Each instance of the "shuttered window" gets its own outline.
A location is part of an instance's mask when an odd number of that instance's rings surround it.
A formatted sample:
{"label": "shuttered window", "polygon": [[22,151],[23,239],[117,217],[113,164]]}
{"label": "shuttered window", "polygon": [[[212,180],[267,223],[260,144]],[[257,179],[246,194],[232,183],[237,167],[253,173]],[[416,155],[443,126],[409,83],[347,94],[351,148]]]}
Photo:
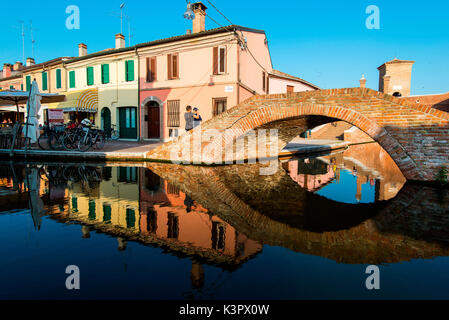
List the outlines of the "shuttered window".
{"label": "shuttered window", "polygon": [[15,89],[13,85],[11,85],[10,88],[11,90]]}
{"label": "shuttered window", "polygon": [[214,47],[213,50],[213,74],[215,75],[222,74],[226,73],[226,61],[227,63],[226,54],[226,47],[224,46],[222,47]]}
{"label": "shuttered window", "polygon": [[125,62],[125,70],[126,78],[125,78],[127,82],[134,81],[134,60],[129,60]]}
{"label": "shuttered window", "polygon": [[75,88],[75,71],[70,71],[69,74],[69,87],[71,88]]}
{"label": "shuttered window", "polygon": [[94,68],[92,67],[87,67],[86,71],[87,73],[87,85],[90,86],[94,84]]}
{"label": "shuttered window", "polygon": [[102,64],[101,66],[102,84],[108,84],[110,80],[109,79],[109,64]]}
{"label": "shuttered window", "polygon": [[96,218],[96,204],[94,200],[90,200],[89,203],[88,219],[91,220],[95,220]]}
{"label": "shuttered window", "polygon": [[170,100],[168,101],[167,102],[168,113],[167,126],[170,127],[180,127],[180,100]]}
{"label": "shuttered window", "polygon": [[216,116],[226,111],[227,109],[227,98],[214,98],[213,101],[213,116]]}
{"label": "shuttered window", "polygon": [[62,78],[61,69],[56,69],[56,87],[57,89],[61,89],[62,87]]}
{"label": "shuttered window", "polygon": [[294,86],[287,85],[287,93],[293,93],[294,91]]}
{"label": "shuttered window", "polygon": [[135,211],[132,209],[126,209],[126,220],[127,228],[134,228],[135,226],[136,219],[135,215]]}
{"label": "shuttered window", "polygon": [[169,54],[167,55],[168,75],[168,79],[170,80],[175,79],[179,79],[179,55],[177,54]]}
{"label": "shuttered window", "polygon": [[47,72],[43,72],[42,75],[42,90],[44,91],[48,90],[48,74]]}
{"label": "shuttered window", "polygon": [[146,81],[149,82],[153,82],[157,80],[157,70],[156,57],[146,58],[147,67],[146,76]]}
{"label": "shuttered window", "polygon": [[30,91],[31,87],[31,76],[26,76],[26,91]]}
{"label": "shuttered window", "polygon": [[104,204],[103,207],[103,222],[107,223],[105,224],[109,224],[111,223],[112,215],[112,210],[111,205],[108,204]]}

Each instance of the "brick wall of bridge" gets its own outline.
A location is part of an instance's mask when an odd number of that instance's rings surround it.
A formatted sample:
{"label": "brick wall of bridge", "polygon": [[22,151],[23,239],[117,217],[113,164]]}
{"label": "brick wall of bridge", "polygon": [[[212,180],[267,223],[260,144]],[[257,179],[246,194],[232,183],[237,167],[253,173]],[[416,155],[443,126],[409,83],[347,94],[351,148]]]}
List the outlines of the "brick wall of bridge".
{"label": "brick wall of bridge", "polygon": [[[146,156],[151,159],[172,160],[171,153],[175,149],[181,151],[189,140],[193,146],[193,136],[208,129],[231,132],[234,136],[227,136],[220,140],[201,143],[203,159],[209,159],[205,148],[209,146],[208,150],[223,149],[235,142],[235,138],[256,129],[279,129],[279,151],[292,139],[306,129],[318,124],[337,120],[343,120],[359,128],[377,142],[389,153],[404,175],[409,180],[433,181],[441,167],[449,167],[449,113],[416,104],[410,105],[407,101],[366,88],[352,88],[348,89],[332,89],[297,93],[256,96],[206,122],[201,128],[197,128],[183,136],[152,151]],[[309,121],[318,117],[321,121]]]}

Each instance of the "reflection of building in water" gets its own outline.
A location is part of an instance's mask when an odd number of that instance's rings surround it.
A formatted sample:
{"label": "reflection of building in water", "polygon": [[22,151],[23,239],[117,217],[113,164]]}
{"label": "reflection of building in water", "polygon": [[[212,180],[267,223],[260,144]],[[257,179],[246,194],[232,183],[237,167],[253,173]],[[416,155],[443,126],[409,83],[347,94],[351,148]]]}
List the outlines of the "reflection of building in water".
{"label": "reflection of building in water", "polygon": [[141,233],[154,235],[159,238],[186,244],[190,246],[206,250],[213,254],[218,252],[231,258],[236,262],[244,260],[261,250],[260,244],[249,239],[222,220],[211,214],[204,208],[172,184],[162,179],[151,171],[141,169],[140,206],[140,227]]}
{"label": "reflection of building in water", "polygon": [[201,266],[201,261],[220,265],[228,269],[233,269],[262,250],[263,246],[240,233],[226,222],[211,214],[207,210],[183,193],[175,186],[165,181],[149,170],[144,168],[120,167],[104,167],[101,173],[102,181],[86,181],[68,182],[67,207],[64,213],[49,206],[49,213],[55,214],[55,219],[76,221],[82,224],[82,238],[89,238],[91,231],[96,230],[117,236],[118,250],[122,251],[126,249],[128,241],[136,241],[147,244],[163,247],[176,254],[185,255],[192,257],[191,279],[193,287],[200,287],[204,281],[204,272]]}
{"label": "reflection of building in water", "polygon": [[292,179],[298,183],[302,187],[310,192],[314,192],[320,189],[325,185],[331,182],[336,177],[336,173],[334,171],[331,166],[324,162],[317,159],[311,158],[313,159],[304,159],[287,162],[287,169]]}
{"label": "reflection of building in water", "polygon": [[375,200],[388,200],[396,196],[406,181],[399,169],[390,156],[376,143],[368,143],[370,144],[356,145],[352,146],[343,152],[339,152],[326,156],[313,159],[304,159],[292,160],[284,164],[284,168],[288,170],[290,177],[302,187],[312,192],[318,191],[328,184],[334,181],[339,182],[340,170],[349,170],[356,179],[357,183],[357,190],[355,196],[356,201],[361,201],[362,197],[362,185],[369,184],[375,187]]}

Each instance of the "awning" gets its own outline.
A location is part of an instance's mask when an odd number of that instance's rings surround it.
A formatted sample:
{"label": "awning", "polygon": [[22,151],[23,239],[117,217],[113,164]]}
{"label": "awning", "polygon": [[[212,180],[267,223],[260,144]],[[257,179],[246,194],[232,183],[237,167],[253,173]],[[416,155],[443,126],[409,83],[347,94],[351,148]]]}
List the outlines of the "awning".
{"label": "awning", "polygon": [[[29,96],[29,92],[22,91],[16,90],[5,90],[0,92],[0,106],[14,106],[18,104],[26,104],[28,100]],[[40,93],[42,103],[49,103],[65,101],[65,96],[57,94],[50,94]]]}
{"label": "awning", "polygon": [[[17,112],[17,107],[9,106],[0,106],[0,113],[9,112]],[[23,106],[19,106],[19,111],[25,113],[26,111],[25,107]]]}
{"label": "awning", "polygon": [[66,101],[58,103],[53,103],[47,105],[49,109],[62,109],[66,112],[70,112],[74,111],[83,112],[96,113],[98,110],[98,88],[86,90],[66,92]]}

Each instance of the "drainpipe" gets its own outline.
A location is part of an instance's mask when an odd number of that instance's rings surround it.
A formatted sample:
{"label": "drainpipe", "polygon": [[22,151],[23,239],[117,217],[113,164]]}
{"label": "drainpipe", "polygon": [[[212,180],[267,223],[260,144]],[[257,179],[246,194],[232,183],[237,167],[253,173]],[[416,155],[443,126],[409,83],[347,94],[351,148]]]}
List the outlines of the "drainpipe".
{"label": "drainpipe", "polygon": [[135,48],[135,52],[137,59],[137,79],[138,83],[137,98],[137,107],[138,127],[138,135],[137,140],[140,141],[141,141],[141,129],[142,125],[141,120],[141,115],[140,96],[140,58],[139,56],[137,47]]}

